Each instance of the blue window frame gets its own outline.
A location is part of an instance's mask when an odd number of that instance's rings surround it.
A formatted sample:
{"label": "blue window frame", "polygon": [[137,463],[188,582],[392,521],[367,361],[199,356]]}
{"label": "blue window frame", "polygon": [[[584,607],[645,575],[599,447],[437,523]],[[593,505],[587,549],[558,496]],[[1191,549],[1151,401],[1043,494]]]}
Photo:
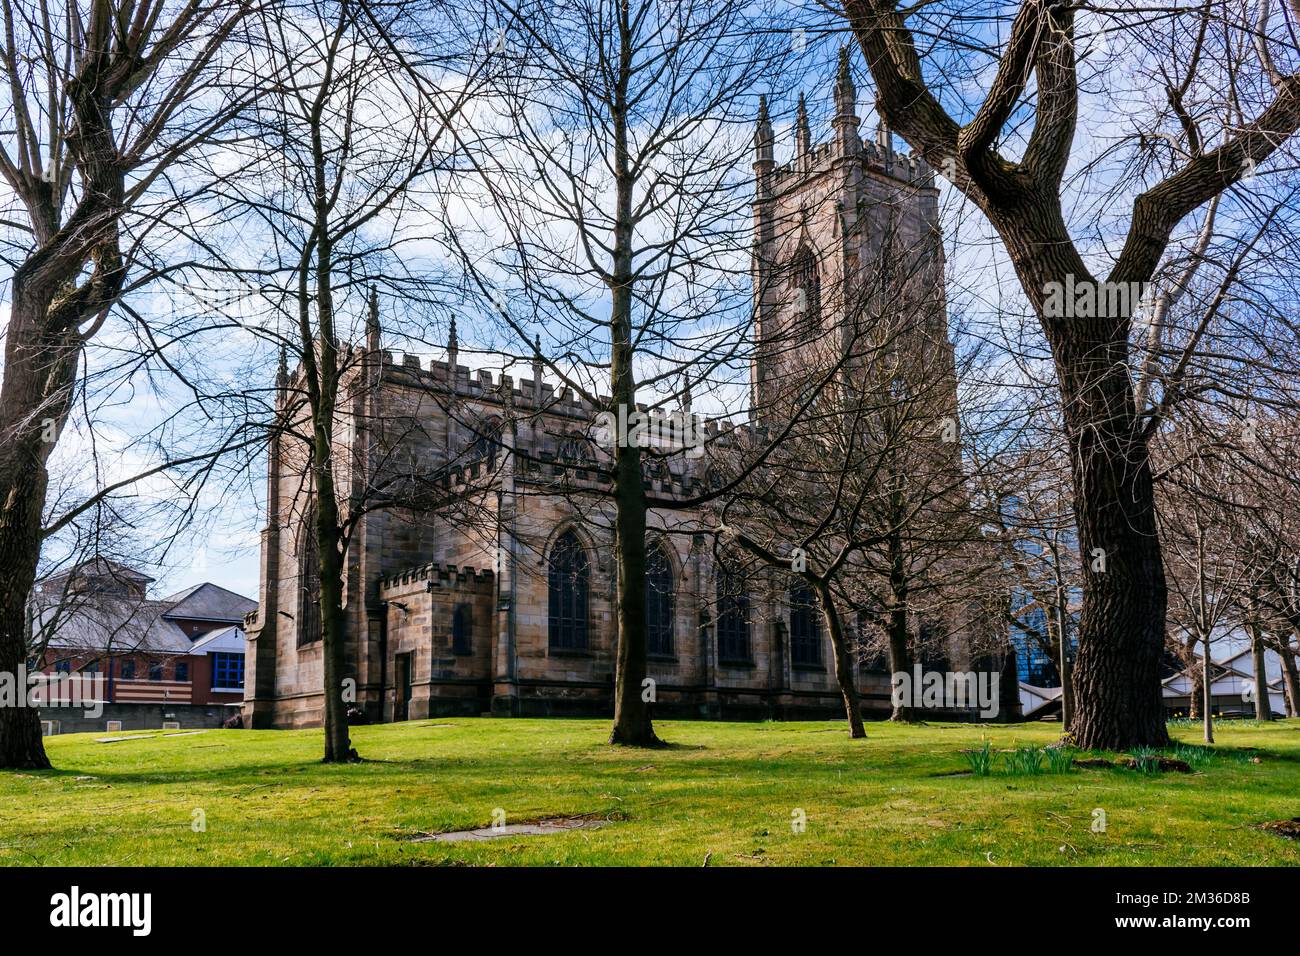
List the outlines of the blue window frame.
{"label": "blue window frame", "polygon": [[215,652],[211,655],[212,665],[212,688],[237,688],[242,689],[244,685],[244,675],[245,655],[241,653],[225,652]]}
{"label": "blue window frame", "polygon": [[181,682],[185,682],[189,681],[188,662],[178,662],[174,665],[174,680]]}

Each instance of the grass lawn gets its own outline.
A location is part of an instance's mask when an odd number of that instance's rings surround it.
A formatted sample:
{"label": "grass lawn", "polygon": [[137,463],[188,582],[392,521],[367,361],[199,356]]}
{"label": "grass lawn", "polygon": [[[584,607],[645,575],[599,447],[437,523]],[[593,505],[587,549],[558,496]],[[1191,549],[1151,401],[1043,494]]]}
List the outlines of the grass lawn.
{"label": "grass lawn", "polygon": [[[54,772],[0,771],[0,863],[9,865],[648,864],[709,865],[1057,865],[1300,865],[1300,843],[1257,829],[1261,822],[1300,816],[1300,719],[1261,726],[1220,724],[1219,754],[1195,774],[1146,774],[1120,769],[1077,769],[1063,774],[971,776],[961,752],[988,739],[996,749],[1051,743],[1060,725],[868,725],[867,741],[848,741],[842,722],[730,723],[663,721],[657,730],[673,747],[653,752],[606,747],[607,721],[483,719],[440,719],[353,729],[354,743],[368,762],[346,766],[320,765],[320,731],[222,731],[98,744],[93,734],[59,736],[46,740]],[[413,842],[422,834],[488,826],[499,807],[510,824],[583,813],[610,820],[603,828],[472,842]],[[1175,728],[1177,738],[1195,744],[1197,728]],[[1105,832],[1092,832],[1096,808],[1105,810]],[[798,809],[807,817],[803,833],[791,827]],[[195,810],[202,810],[207,830],[194,832]]]}

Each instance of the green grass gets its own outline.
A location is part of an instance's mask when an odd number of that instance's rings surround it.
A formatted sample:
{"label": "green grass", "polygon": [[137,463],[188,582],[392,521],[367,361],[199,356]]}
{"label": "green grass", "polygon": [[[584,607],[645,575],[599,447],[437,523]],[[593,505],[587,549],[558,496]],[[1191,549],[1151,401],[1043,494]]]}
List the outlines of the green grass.
{"label": "green grass", "polygon": [[[1300,815],[1300,720],[1255,727],[1220,726],[1215,754],[1193,774],[1145,774],[1116,768],[1054,773],[973,775],[963,751],[979,750],[985,738],[997,754],[1053,743],[1060,726],[868,725],[868,740],[849,741],[840,722],[747,724],[663,721],[656,728],[674,746],[657,752],[609,748],[606,721],[568,720],[443,719],[354,729],[354,742],[368,762],[344,766],[320,765],[320,731],[220,731],[101,744],[90,734],[47,739],[54,772],[0,771],[0,863],[13,865],[422,864],[651,864],[710,865],[839,864],[1300,865],[1300,844],[1256,829],[1261,822]],[[604,829],[456,844],[410,842],[418,834],[490,825],[497,807],[511,824],[576,813],[609,817]],[[1105,810],[1106,832],[1091,832],[1096,807]],[[1180,742],[1196,744],[1197,729],[1176,729]],[[192,829],[195,809],[206,817],[206,831]],[[807,816],[804,833],[791,827],[799,809]]]}

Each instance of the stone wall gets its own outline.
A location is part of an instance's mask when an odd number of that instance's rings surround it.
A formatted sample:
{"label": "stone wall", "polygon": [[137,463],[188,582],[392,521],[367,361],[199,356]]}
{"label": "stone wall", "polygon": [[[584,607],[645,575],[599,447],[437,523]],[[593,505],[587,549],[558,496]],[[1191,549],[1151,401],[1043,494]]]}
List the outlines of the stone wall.
{"label": "stone wall", "polygon": [[[436,514],[391,507],[371,510],[361,518],[346,557],[347,657],[358,686],[358,704],[372,719],[393,720],[398,708],[397,667],[410,661],[409,718],[445,714],[610,714],[615,650],[612,517],[589,469],[560,458],[560,445],[575,435],[591,437],[597,409],[587,400],[543,380],[540,362],[526,379],[459,366],[454,336],[445,362],[381,351],[377,326],[365,352],[349,349],[350,375],[337,435],[338,478],[349,508],[408,473],[436,478],[461,507]],[[936,286],[934,339],[943,343],[942,256],[933,173],[922,161],[857,139],[851,86],[838,85],[834,142],[808,145],[788,164],[775,167],[768,144],[759,156],[755,270],[760,337],[778,332],[789,305],[789,285],[765,280],[802,245],[811,245],[819,261],[827,329],[842,320],[851,280],[874,273],[878,258],[900,247],[925,261]],[[786,643],[790,628],[785,576],[765,570],[750,579],[750,660],[742,665],[719,661],[714,631],[716,576],[711,553],[689,533],[689,513],[650,513],[651,536],[667,552],[674,576],[673,653],[649,660],[659,716],[828,717],[842,713],[824,626],[820,667],[793,666]],[[302,523],[307,499],[304,450],[275,442],[268,471],[269,525],[263,536],[261,607],[246,623],[249,644],[246,710],[257,727],[318,725],[322,713],[320,643],[299,646]],[[557,536],[570,528],[580,537],[590,568],[588,647],[577,652],[552,649],[549,641],[547,557]],[[681,459],[647,481],[656,494],[692,494],[704,487],[707,461]],[[889,688],[883,674],[858,673],[867,713],[888,714]],[[471,652],[452,653],[452,618],[459,606],[471,608]],[[475,453],[476,437],[492,421],[508,421],[495,454]],[[730,440],[723,425],[704,422],[707,437],[723,447]],[[284,373],[282,404],[298,386]],[[934,359],[950,370],[952,357],[939,348]],[[895,248],[881,245],[886,234],[899,237]]]}
{"label": "stone wall", "polygon": [[[446,714],[477,715],[489,709],[492,678],[494,572],[454,566],[426,565],[381,581],[380,593],[385,603],[386,654],[387,686],[384,701],[384,720],[394,720],[399,688],[395,686],[398,656],[409,655],[411,684],[406,719],[419,719]],[[452,622],[458,606],[467,608],[470,624],[469,653],[457,653],[453,646]]]}
{"label": "stone wall", "polygon": [[178,722],[181,730],[221,728],[224,722],[239,713],[239,704],[184,705],[180,704],[104,704],[101,715],[92,718],[80,707],[41,707],[39,719],[58,721],[58,734],[77,733],[107,733],[107,722],[111,720],[122,721],[121,732],[161,729],[164,722]]}

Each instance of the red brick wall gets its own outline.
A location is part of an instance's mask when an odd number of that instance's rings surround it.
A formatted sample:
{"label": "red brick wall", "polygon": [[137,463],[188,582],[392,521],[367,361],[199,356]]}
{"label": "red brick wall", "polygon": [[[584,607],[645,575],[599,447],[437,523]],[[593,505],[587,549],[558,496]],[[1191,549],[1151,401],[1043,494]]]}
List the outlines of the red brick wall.
{"label": "red brick wall", "polygon": [[[117,682],[124,680],[124,663],[133,660],[136,668],[132,684],[149,684],[150,663],[162,660],[162,683],[175,682],[177,664],[187,664],[190,702],[196,705],[240,703],[244,692],[213,692],[212,687],[212,659],[203,655],[164,655],[131,654],[112,657],[111,683],[108,663],[100,656],[83,652],[70,652],[52,648],[39,663],[42,671],[52,672],[57,661],[69,660],[74,673],[85,664],[98,657],[100,664],[99,672],[105,679],[107,688],[115,688]],[[111,702],[116,702],[119,695],[113,690]]]}

